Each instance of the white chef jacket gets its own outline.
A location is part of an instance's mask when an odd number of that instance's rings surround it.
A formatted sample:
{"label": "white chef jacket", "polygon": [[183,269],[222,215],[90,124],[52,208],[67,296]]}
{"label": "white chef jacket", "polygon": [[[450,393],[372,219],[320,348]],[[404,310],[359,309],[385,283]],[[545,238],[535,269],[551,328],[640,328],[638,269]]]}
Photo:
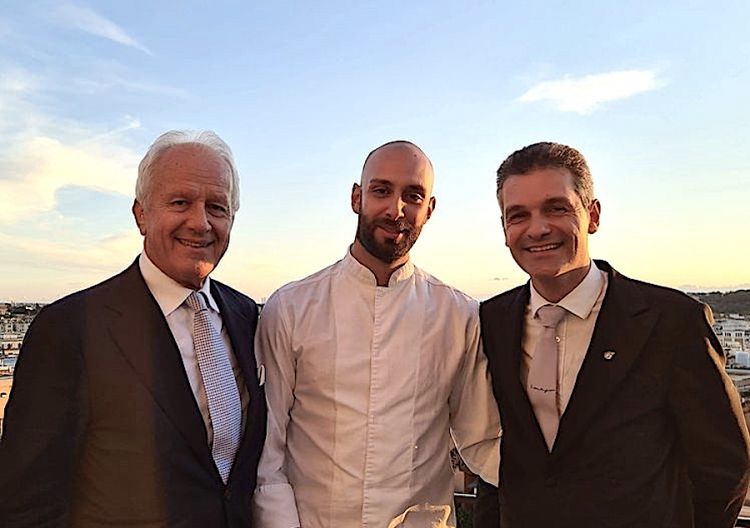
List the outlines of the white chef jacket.
{"label": "white chef jacket", "polygon": [[499,457],[499,418],[480,340],[477,302],[407,262],[391,275],[388,287],[379,287],[373,274],[348,253],[344,259],[303,280],[286,285],[271,296],[263,309],[256,337],[256,349],[267,371],[266,393],[269,409],[268,434],[260,465],[253,510],[258,527],[340,528],[351,527],[386,528],[390,521],[414,504],[453,505],[453,482],[449,456],[451,435],[468,467],[487,481],[497,484]]}

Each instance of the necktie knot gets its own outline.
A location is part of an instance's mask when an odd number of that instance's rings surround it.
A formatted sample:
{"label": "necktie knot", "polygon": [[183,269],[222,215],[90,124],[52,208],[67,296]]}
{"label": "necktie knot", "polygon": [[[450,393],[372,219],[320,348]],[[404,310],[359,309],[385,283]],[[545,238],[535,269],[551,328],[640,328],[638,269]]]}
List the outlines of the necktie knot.
{"label": "necktie knot", "polygon": [[537,310],[537,315],[542,325],[546,328],[556,328],[559,323],[565,315],[566,311],[565,307],[548,304],[541,307]]}
{"label": "necktie knot", "polygon": [[186,298],[185,302],[190,308],[196,312],[206,311],[207,305],[205,297],[203,293],[194,291]]}

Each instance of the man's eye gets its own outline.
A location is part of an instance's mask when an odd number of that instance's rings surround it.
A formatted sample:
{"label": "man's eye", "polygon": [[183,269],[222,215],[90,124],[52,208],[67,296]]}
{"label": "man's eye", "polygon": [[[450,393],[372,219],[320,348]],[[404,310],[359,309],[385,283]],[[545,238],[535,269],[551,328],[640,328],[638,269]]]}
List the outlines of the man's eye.
{"label": "man's eye", "polygon": [[229,210],[227,206],[220,204],[209,204],[209,210],[214,214],[219,215],[223,215],[221,216],[228,214]]}
{"label": "man's eye", "polygon": [[411,203],[421,203],[424,199],[424,198],[421,194],[417,193],[411,193],[406,195],[406,200]]}
{"label": "man's eye", "polygon": [[386,195],[388,192],[389,191],[385,188],[374,188],[370,190],[373,194],[382,195]]}
{"label": "man's eye", "polygon": [[176,206],[179,207],[185,206],[187,203],[187,201],[183,199],[174,199],[170,201],[170,205]]}

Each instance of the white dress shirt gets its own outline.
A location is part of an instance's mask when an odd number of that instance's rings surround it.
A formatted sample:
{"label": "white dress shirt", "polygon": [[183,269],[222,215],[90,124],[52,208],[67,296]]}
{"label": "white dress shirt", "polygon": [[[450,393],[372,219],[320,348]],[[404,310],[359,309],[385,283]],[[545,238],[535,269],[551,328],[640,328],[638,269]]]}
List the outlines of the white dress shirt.
{"label": "white dress shirt", "polygon": [[567,312],[557,327],[558,349],[558,406],[561,417],[567,406],[573,391],[577,377],[587,352],[607,287],[607,274],[596,267],[592,260],[588,273],[577,287],[557,303],[552,303],[544,298],[534,287],[532,279],[529,302],[526,308],[523,341],[523,353],[520,371],[522,386],[526,386],[530,364],[542,331],[541,323],[536,315],[539,308],[548,304],[556,304],[565,308]]}
{"label": "white dress shirt", "polygon": [[[193,343],[193,325],[194,311],[183,302],[194,290],[182,286],[164,273],[142,252],[139,258],[139,268],[148,288],[162,311],[179,350],[187,377],[192,391],[206,427],[209,446],[212,446],[213,432],[206,394]],[[243,427],[244,431],[245,412],[249,398],[239,366],[233,352],[228,332],[223,324],[219,308],[210,292],[210,278],[207,276],[199,291],[204,293],[208,300],[210,323],[217,329],[221,329],[220,333],[230,360],[240,393],[242,405]]]}
{"label": "white dress shirt", "polygon": [[258,484],[254,498],[256,523],[263,528],[342,528],[355,527],[386,528],[390,521],[414,504],[453,505],[453,481],[449,455],[452,436],[468,467],[489,482],[497,483],[499,419],[480,342],[477,302],[408,263],[391,274],[388,287],[377,287],[374,275],[348,253],[344,259],[303,280],[286,285],[271,296],[263,309],[256,338],[256,348],[267,370],[266,392],[269,408],[268,434],[259,469]]}

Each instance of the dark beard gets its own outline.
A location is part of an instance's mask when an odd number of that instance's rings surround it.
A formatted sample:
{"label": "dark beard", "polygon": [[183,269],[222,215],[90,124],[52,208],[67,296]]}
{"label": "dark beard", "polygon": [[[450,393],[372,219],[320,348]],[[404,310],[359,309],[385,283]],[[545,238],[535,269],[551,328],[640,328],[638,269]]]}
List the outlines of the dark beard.
{"label": "dark beard", "polygon": [[[370,223],[361,213],[358,217],[357,238],[365,249],[373,256],[379,260],[389,264],[407,255],[418,238],[421,231],[421,226],[417,227],[407,222],[403,221],[375,220]],[[396,229],[402,231],[403,236],[400,241],[388,240],[384,243],[377,242],[373,231],[379,226],[392,231]]]}

